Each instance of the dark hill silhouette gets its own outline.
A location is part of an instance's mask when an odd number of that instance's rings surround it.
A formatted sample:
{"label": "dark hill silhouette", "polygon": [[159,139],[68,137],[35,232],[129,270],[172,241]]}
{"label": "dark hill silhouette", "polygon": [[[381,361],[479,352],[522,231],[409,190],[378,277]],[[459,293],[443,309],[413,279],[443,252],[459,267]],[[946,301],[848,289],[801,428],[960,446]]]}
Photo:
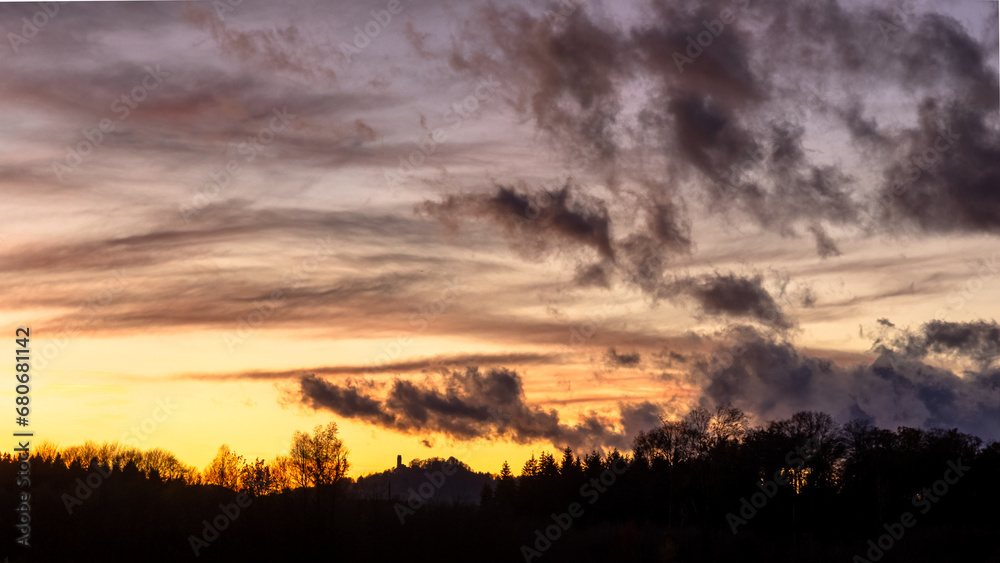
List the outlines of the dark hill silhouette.
{"label": "dark hill silhouette", "polygon": [[[405,465],[374,474],[359,477],[350,489],[353,495],[361,499],[405,500],[415,492],[419,495],[421,485],[427,490],[427,483],[434,487],[434,493],[425,500],[429,503],[450,502],[479,503],[484,484],[492,484],[493,477],[490,473],[475,472],[467,465],[453,457],[446,460],[441,458],[416,459]],[[450,469],[440,485],[436,484],[435,477],[438,473],[445,475],[445,469]]]}

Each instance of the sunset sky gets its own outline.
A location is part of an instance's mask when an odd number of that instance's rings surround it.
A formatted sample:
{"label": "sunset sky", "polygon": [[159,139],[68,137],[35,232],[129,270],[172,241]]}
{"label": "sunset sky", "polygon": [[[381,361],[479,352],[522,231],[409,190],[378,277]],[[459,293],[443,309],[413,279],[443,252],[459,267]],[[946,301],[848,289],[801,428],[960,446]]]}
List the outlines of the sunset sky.
{"label": "sunset sky", "polygon": [[[516,467],[541,449],[629,447],[631,436],[697,406],[732,402],[763,422],[804,410],[823,410],[842,422],[861,416],[881,426],[951,427],[1000,440],[1000,135],[997,2],[724,0],[515,2],[375,0],[366,1],[0,4],[5,53],[0,58],[0,210],[0,319],[13,357],[15,327],[32,327],[31,427],[36,438],[66,446],[92,440],[170,449],[184,462],[203,468],[223,442],[250,459],[287,453],[293,431],[336,420],[357,476],[415,458],[456,456],[477,470],[497,472],[505,458]],[[12,406],[14,378],[2,391]]]}

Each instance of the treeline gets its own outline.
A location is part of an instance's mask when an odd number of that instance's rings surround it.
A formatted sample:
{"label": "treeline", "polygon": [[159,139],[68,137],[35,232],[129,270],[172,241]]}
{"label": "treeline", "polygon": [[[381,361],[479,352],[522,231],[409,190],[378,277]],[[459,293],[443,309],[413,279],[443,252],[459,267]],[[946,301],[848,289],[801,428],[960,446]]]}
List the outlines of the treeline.
{"label": "treeline", "polygon": [[183,463],[172,453],[161,448],[153,448],[145,450],[113,442],[97,443],[89,440],[83,444],[60,448],[52,442],[44,441],[34,448],[30,455],[34,463],[42,462],[78,471],[101,467],[107,471],[141,473],[144,477],[156,480],[177,481],[192,484],[200,483],[201,478],[197,468]]}
{"label": "treeline", "polygon": [[[32,462],[45,464],[53,468],[64,467],[74,473],[97,472],[109,477],[116,473],[142,477],[156,483],[164,482],[189,485],[216,485],[256,497],[274,493],[287,492],[295,488],[328,485],[343,479],[349,469],[348,450],[337,436],[338,430],[336,423],[330,422],[325,426],[317,425],[312,433],[298,431],[293,434],[289,455],[279,455],[270,460],[257,459],[249,461],[225,444],[221,446],[212,461],[202,470],[180,462],[174,454],[161,448],[142,449],[113,442],[96,443],[90,440],[83,444],[61,448],[49,441],[41,442],[31,453]],[[7,461],[12,459],[9,453],[4,455]]]}
{"label": "treeline", "polygon": [[[712,412],[701,409],[635,437],[631,451],[539,452],[515,470],[506,461],[497,475],[476,473],[458,460],[433,458],[353,480],[347,478],[348,453],[333,424],[294,434],[289,454],[251,462],[225,447],[200,471],[177,462],[168,452],[89,444],[60,450],[50,445],[36,449],[31,458],[33,548],[12,555],[11,561],[133,561],[220,561],[565,561],[806,561],[815,562],[902,561],[914,563],[949,560],[1000,561],[993,535],[1000,522],[1000,446],[955,430],[881,429],[859,420],[841,426],[825,413],[805,412],[755,427],[739,409],[723,406]],[[0,513],[1,540],[13,546],[16,458],[0,458],[0,502],[12,508]]]}
{"label": "treeline", "polygon": [[[746,413],[727,405],[712,412],[702,408],[636,436],[628,456],[615,451],[604,457],[598,452],[577,456],[568,448],[559,456],[546,452],[527,461],[516,478],[506,462],[494,485],[483,489],[483,511],[511,518],[534,518],[546,525],[575,501],[583,506],[583,515],[573,520],[575,529],[589,529],[589,538],[579,544],[553,546],[569,560],[639,560],[664,548],[679,560],[772,560],[797,556],[809,561],[932,561],[955,560],[1000,561],[1000,549],[988,539],[1000,522],[1000,442],[985,445],[981,439],[954,429],[878,428],[861,419],[840,426],[827,413],[800,412],[788,418],[753,427]],[[634,530],[637,542],[626,546],[611,531]],[[905,539],[884,534],[902,535],[919,524],[920,530]],[[612,473],[616,463],[629,467],[626,472]]]}

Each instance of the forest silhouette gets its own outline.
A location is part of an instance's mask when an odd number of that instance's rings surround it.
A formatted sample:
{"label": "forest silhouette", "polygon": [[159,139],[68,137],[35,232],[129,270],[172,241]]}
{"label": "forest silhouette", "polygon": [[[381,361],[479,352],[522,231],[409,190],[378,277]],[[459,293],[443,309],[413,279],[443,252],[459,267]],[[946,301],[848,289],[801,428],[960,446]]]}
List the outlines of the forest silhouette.
{"label": "forest silhouette", "polygon": [[525,461],[518,472],[505,461],[497,474],[477,473],[456,458],[416,460],[377,473],[349,479],[349,451],[332,423],[293,435],[289,453],[270,460],[247,460],[223,444],[210,464],[201,470],[184,464],[168,451],[92,443],[62,448],[43,443],[30,454],[31,547],[17,547],[18,459],[9,453],[0,458],[5,543],[10,561],[270,561],[413,561],[540,562],[739,561],[883,562],[1000,561],[995,535],[1000,519],[1000,446],[954,429],[878,428],[860,419],[841,425],[822,412],[803,412],[755,427],[740,409],[723,405],[712,412],[702,408],[634,437],[631,451],[543,451]]}

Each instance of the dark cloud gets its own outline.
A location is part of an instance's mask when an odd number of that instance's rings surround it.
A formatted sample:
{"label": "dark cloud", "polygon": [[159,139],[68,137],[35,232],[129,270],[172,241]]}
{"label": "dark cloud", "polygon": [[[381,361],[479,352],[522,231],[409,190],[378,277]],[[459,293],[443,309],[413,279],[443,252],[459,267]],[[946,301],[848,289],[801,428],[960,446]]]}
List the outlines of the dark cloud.
{"label": "dark cloud", "polygon": [[673,367],[675,363],[678,364],[684,364],[689,361],[689,357],[683,354],[673,350],[664,349],[654,354],[654,357],[662,367]]}
{"label": "dark cloud", "polygon": [[577,270],[574,279],[575,284],[581,287],[593,287],[610,288],[611,284],[608,273],[604,266],[600,264],[593,264],[589,265],[581,265]]}
{"label": "dark cloud", "polygon": [[645,210],[647,226],[655,241],[660,247],[672,252],[681,253],[690,251],[693,244],[690,233],[690,225],[683,212],[676,203],[669,201],[651,201]]}
{"label": "dark cloud", "polygon": [[757,275],[750,277],[740,276],[732,273],[726,274],[716,273],[697,277],[680,278],[663,286],[660,293],[661,297],[669,298],[686,297],[694,300],[702,312],[708,315],[750,319],[780,330],[790,329],[793,324],[768,290],[763,285],[763,276]]}
{"label": "dark cloud", "polygon": [[889,344],[876,349],[889,350],[916,359],[922,359],[931,354],[936,354],[968,358],[977,363],[984,372],[1000,358],[1000,326],[994,321],[951,322],[935,320],[924,324],[917,332],[906,331],[901,335],[891,339]]}
{"label": "dark cloud", "polygon": [[665,415],[664,408],[660,405],[646,401],[645,402],[626,404],[620,403],[621,421],[625,436],[634,437],[641,431],[647,431],[651,428],[655,428],[661,425]]}
{"label": "dark cloud", "polygon": [[879,191],[878,217],[927,232],[1000,232],[1000,203],[996,196],[995,186],[1000,185],[1000,132],[989,122],[996,119],[996,109],[988,112],[959,101],[939,101],[928,97],[920,106],[918,126],[904,131],[891,140],[896,150],[890,153],[892,160],[885,172],[885,180]]}
{"label": "dark cloud", "polygon": [[[650,164],[645,157],[638,166],[626,146],[664,155],[661,175],[670,177],[670,201],[681,202],[692,195],[712,211],[746,216],[761,226],[784,234],[807,231],[813,235],[819,257],[838,256],[840,250],[821,224],[861,228],[870,233],[912,226],[923,232],[997,232],[1000,216],[990,189],[1000,180],[1000,133],[995,128],[998,105],[995,45],[978,39],[937,6],[921,6],[889,37],[880,32],[879,21],[895,21],[887,8],[833,0],[819,5],[795,0],[768,2],[680,0],[645,5],[643,21],[625,30],[581,5],[560,24],[525,8],[484,8],[483,24],[472,24],[453,49],[452,66],[459,72],[477,75],[489,72],[511,77],[512,107],[569,154],[585,153],[600,139],[602,150],[584,162],[615,170],[607,176],[610,187],[647,177]],[[806,131],[821,125],[841,128],[853,142],[847,149],[887,178],[873,191],[846,165],[816,158],[818,150],[805,146]],[[927,170],[914,169],[913,160],[931,149],[942,129],[959,139]],[[893,122],[908,114],[917,116],[917,126]],[[884,110],[887,97],[899,102],[891,113]],[[618,196],[607,205],[636,206]],[[698,45],[698,33],[711,36],[710,45]],[[601,131],[613,129],[613,143]],[[941,47],[927,54],[926,45]],[[727,11],[731,23],[720,22]]]}
{"label": "dark cloud", "polygon": [[639,365],[641,358],[639,352],[623,353],[618,353],[614,347],[608,349],[605,355],[605,360],[614,367],[633,367]]}
{"label": "dark cloud", "polygon": [[398,379],[394,380],[383,398],[376,398],[353,382],[339,384],[308,375],[300,377],[300,389],[295,395],[304,405],[316,409],[327,410],[344,417],[359,419],[389,429],[406,433],[441,433],[457,439],[505,439],[520,443],[547,440],[557,447],[569,446],[575,449],[610,446],[621,447],[627,444],[632,432],[655,426],[659,412],[658,407],[651,403],[620,406],[621,416],[618,421],[591,414],[575,425],[563,424],[556,410],[546,410],[526,402],[520,375],[506,368],[496,368],[481,372],[477,367],[442,374],[439,380],[422,383]]}
{"label": "dark cloud", "polygon": [[813,235],[816,241],[817,253],[821,258],[826,258],[841,255],[841,252],[832,238],[818,225],[814,225],[810,227],[810,231]]}
{"label": "dark cloud", "polygon": [[[636,61],[645,71],[660,81],[659,94],[674,98],[683,98],[695,92],[706,94],[732,108],[753,106],[762,102],[768,95],[769,85],[764,77],[752,69],[753,37],[738,22],[748,16],[747,12],[755,7],[743,2],[726,2],[718,1],[702,2],[683,1],[679,2],[652,2],[651,17],[632,30],[632,42],[643,56]],[[712,39],[710,48],[698,49],[694,37],[707,30],[705,23],[719,18],[723,9],[728,9],[737,16],[737,21],[727,29],[723,26],[718,35]],[[686,61],[675,55],[696,55]]]}
{"label": "dark cloud", "polygon": [[517,245],[527,243],[529,249],[544,251],[551,245],[565,244],[592,248],[600,257],[614,261],[614,253],[611,242],[610,223],[607,210],[600,200],[578,196],[573,199],[569,185],[554,191],[541,191],[535,194],[520,193],[513,188],[501,185],[493,195],[468,194],[447,196],[441,202],[426,202],[418,206],[417,211],[436,218],[455,230],[464,221],[486,220],[505,229]]}
{"label": "dark cloud", "polygon": [[349,383],[342,386],[330,385],[313,375],[308,375],[300,378],[301,397],[304,404],[313,408],[325,408],[333,410],[342,416],[350,418],[357,418],[377,424],[391,425],[394,421],[394,416],[384,412],[380,402],[368,396],[354,384]]}
{"label": "dark cloud", "polygon": [[758,148],[752,133],[744,128],[733,113],[708,93],[699,92],[684,94],[671,98],[665,109],[665,119],[671,125],[668,140],[689,164],[697,168],[706,175],[714,179],[728,168],[727,164],[740,162],[751,151],[755,152]]}
{"label": "dark cloud", "polygon": [[612,222],[604,200],[584,195],[581,189],[568,185],[556,190],[543,189],[532,191],[499,185],[493,194],[468,193],[448,196],[437,202],[428,201],[417,206],[417,212],[436,218],[452,230],[458,230],[463,222],[481,221],[503,231],[515,251],[535,259],[554,251],[560,255],[565,249],[570,256],[578,248],[590,248],[601,262],[578,265],[575,280],[578,285],[610,288],[616,280],[638,286],[649,294],[655,294],[662,281],[664,268],[674,256],[690,252],[693,244],[690,235],[690,225],[682,208],[664,196],[655,194],[651,188],[643,197],[644,207],[640,213],[641,221],[627,236],[615,237],[612,231]]}
{"label": "dark cloud", "polygon": [[575,155],[584,154],[595,163],[606,162],[614,156],[617,147],[607,139],[606,132],[621,109],[621,95],[616,78],[628,69],[627,42],[622,33],[606,22],[595,22],[585,7],[577,5],[573,13],[558,23],[519,6],[500,7],[490,3],[483,7],[482,19],[466,30],[452,53],[451,64],[458,71],[479,74],[495,72],[513,87],[508,102],[522,115],[530,116],[537,128],[548,133],[553,141],[573,146]]}
{"label": "dark cloud", "polygon": [[691,237],[691,224],[681,206],[676,202],[656,192],[664,189],[660,186],[646,182],[644,185],[647,195],[641,199],[643,205],[639,215],[644,219],[637,229],[618,243],[620,258],[619,263],[621,274],[625,281],[637,286],[649,295],[654,295],[662,282],[664,272],[673,258],[691,253],[694,247]]}
{"label": "dark cloud", "polygon": [[[699,370],[707,379],[704,388],[705,398],[713,404],[733,403],[767,420],[785,417],[798,410],[816,410],[830,413],[843,422],[858,417],[873,420],[878,426],[893,428],[899,426],[957,428],[988,439],[1000,439],[1000,389],[997,371],[988,371],[962,376],[886,350],[872,363],[846,367],[801,352],[790,343],[773,339],[746,327],[737,330],[731,329],[713,354],[700,359]],[[979,349],[982,345],[977,337],[950,334],[937,340],[948,342],[947,347]]]}

